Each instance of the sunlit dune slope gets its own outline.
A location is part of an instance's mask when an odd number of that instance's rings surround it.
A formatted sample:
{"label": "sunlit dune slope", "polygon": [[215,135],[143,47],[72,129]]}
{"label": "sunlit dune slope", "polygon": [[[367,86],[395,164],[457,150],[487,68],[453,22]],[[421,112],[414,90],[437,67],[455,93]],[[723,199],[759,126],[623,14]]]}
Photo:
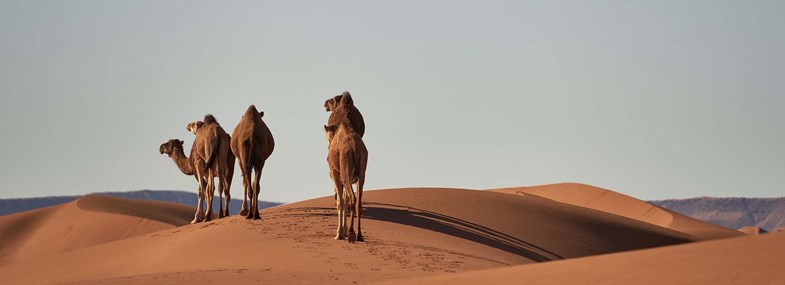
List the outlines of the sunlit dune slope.
{"label": "sunlit dune slope", "polygon": [[574,259],[555,262],[475,271],[466,273],[383,282],[377,284],[425,285],[430,284],[472,285],[479,284],[530,284],[545,285],[568,284],[597,284],[618,285],[637,284],[641,285],[678,284],[711,284],[715,285],[736,284],[785,284],[785,272],[781,269],[785,261],[785,233],[770,234],[709,241],[651,249]]}
{"label": "sunlit dune slope", "polygon": [[666,209],[655,206],[635,198],[613,191],[588,185],[575,183],[556,184],[539,186],[494,189],[488,190],[494,192],[521,195],[533,195],[553,200],[559,202],[592,209],[626,217],[689,234],[701,240],[735,237],[743,235],[737,231],[704,222]]}
{"label": "sunlit dune slope", "polygon": [[0,217],[0,264],[6,264],[17,261],[28,260],[68,251],[175,227],[189,223],[194,212],[194,208],[172,203],[118,198],[96,195],[90,195],[69,203]]}

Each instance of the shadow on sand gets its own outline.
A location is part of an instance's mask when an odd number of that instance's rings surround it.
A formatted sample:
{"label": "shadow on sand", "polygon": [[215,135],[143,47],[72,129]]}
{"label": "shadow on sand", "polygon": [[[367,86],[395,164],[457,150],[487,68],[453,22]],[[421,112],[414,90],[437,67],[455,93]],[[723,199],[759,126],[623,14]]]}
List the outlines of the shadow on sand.
{"label": "shadow on sand", "polygon": [[429,230],[468,240],[518,255],[537,262],[551,261],[557,259],[564,259],[560,255],[525,241],[483,226],[463,220],[430,211],[398,205],[375,203],[364,203],[363,218],[401,224]]}
{"label": "shadow on sand", "polygon": [[[498,231],[473,223],[453,217],[421,209],[398,205],[368,202],[364,204],[363,219],[370,219],[416,227],[471,241],[521,256],[536,262],[542,262],[564,258],[560,255],[525,241]],[[295,214],[295,215],[318,216],[336,216],[334,208],[308,207],[304,208],[296,208],[290,210],[303,210],[307,213]]]}

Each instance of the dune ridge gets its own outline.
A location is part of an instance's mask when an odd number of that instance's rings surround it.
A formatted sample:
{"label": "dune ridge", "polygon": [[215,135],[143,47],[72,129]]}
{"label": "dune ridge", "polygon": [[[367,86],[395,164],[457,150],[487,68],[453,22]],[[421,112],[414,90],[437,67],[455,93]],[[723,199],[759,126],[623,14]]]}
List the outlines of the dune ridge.
{"label": "dune ridge", "polygon": [[702,240],[706,240],[742,236],[739,232],[719,226],[710,224],[648,203],[644,201],[613,191],[589,185],[576,183],[560,183],[556,184],[537,186],[491,189],[487,191],[519,195],[532,195],[563,203],[587,208],[630,218],[685,233]]}
{"label": "dune ridge", "polygon": [[0,265],[29,260],[78,249],[183,225],[188,224],[190,215],[194,212],[194,208],[172,203],[118,198],[98,195],[90,195],[69,203],[0,217]]}

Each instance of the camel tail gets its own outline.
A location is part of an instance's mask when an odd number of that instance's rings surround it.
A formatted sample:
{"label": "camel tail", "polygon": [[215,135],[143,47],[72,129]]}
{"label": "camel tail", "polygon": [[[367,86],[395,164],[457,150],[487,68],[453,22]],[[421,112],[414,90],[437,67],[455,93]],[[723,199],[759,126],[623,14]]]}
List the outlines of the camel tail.
{"label": "camel tail", "polygon": [[359,179],[364,177],[367,165],[367,151],[362,143],[356,147],[353,156],[355,168],[353,174],[354,176],[352,182],[354,183],[358,182]]}
{"label": "camel tail", "polygon": [[205,163],[205,169],[211,168],[212,167],[219,152],[220,151],[221,139],[218,139],[213,148],[210,152],[207,160]]}
{"label": "camel tail", "polygon": [[358,179],[360,179],[364,180],[368,160],[367,149],[366,149],[364,153],[360,153],[357,157],[357,165],[358,165],[356,174]]}
{"label": "camel tail", "polygon": [[357,154],[353,152],[347,152],[345,157],[342,157],[340,161],[340,166],[341,183],[345,185],[350,185],[354,183],[357,179],[357,170],[358,166],[356,156],[357,158]]}
{"label": "camel tail", "polygon": [[246,164],[252,167],[253,167],[254,163],[251,161],[254,157],[254,155],[253,153],[255,149],[254,144],[254,135],[251,135],[248,140],[249,144],[248,150],[246,156],[247,154]]}

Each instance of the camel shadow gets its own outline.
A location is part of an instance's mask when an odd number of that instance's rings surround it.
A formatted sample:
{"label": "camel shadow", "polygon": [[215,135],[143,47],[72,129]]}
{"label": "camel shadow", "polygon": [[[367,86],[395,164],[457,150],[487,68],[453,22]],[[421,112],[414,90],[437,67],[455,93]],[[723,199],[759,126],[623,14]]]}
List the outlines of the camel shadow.
{"label": "camel shadow", "polygon": [[543,262],[558,259],[563,259],[563,257],[555,253],[533,244],[517,238],[483,226],[453,217],[425,210],[405,206],[379,203],[364,203],[363,218],[406,225],[429,230],[471,241],[524,257],[537,262]]}
{"label": "camel shadow", "polygon": [[[544,262],[565,258],[560,255],[536,245],[487,227],[442,214],[406,206],[371,202],[364,202],[363,219],[369,219],[405,225],[424,229],[471,241],[524,257],[536,262]],[[286,213],[287,216],[311,216],[332,217],[336,216],[334,208],[318,207],[305,207],[301,208],[288,209],[284,212],[296,211],[301,213]]]}

